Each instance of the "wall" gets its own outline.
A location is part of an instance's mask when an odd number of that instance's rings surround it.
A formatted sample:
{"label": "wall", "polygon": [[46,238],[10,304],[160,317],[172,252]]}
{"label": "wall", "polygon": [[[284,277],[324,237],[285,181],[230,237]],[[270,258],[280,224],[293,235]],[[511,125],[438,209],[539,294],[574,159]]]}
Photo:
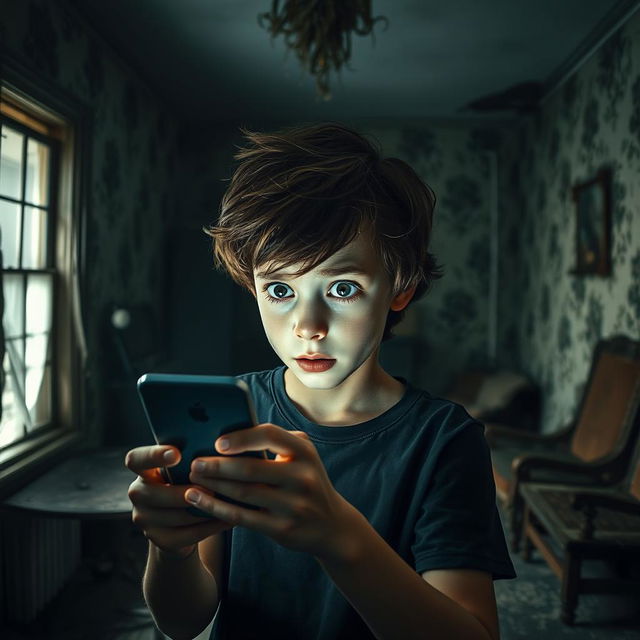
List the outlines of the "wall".
{"label": "wall", "polygon": [[400,158],[410,164],[435,193],[437,198],[431,247],[439,264],[443,265],[444,276],[435,282],[430,292],[410,307],[405,318],[395,331],[397,337],[383,346],[383,363],[388,361],[390,373],[403,375],[437,395],[445,393],[457,372],[468,367],[492,368],[496,363],[491,352],[490,296],[491,292],[490,256],[491,244],[491,166],[487,152],[496,149],[502,138],[506,124],[499,128],[472,122],[432,122],[361,124],[358,128],[379,142],[383,156]]}
{"label": "wall", "polygon": [[[503,362],[528,372],[542,387],[545,400],[542,429],[553,432],[572,417],[585,384],[592,353],[598,339],[619,333],[640,339],[640,11],[620,29],[555,92],[546,99],[538,116],[525,119],[515,134],[506,139],[501,156],[501,199],[500,350]],[[569,274],[575,263],[575,209],[571,197],[571,185],[589,180],[601,166],[613,170],[612,219],[612,275],[580,277]]]}
{"label": "wall", "polygon": [[232,133],[225,129],[183,126],[180,132],[180,155],[182,160],[178,176],[179,209],[169,231],[167,263],[170,276],[170,306],[168,316],[171,332],[169,345],[173,370],[212,375],[228,375],[235,372],[233,339],[239,332],[234,331],[233,316],[234,286],[231,280],[214,268],[211,238],[202,231],[215,220],[220,200],[226,186],[224,179],[229,176],[234,150]]}
{"label": "wall", "polygon": [[108,378],[104,363],[112,347],[106,340],[104,325],[112,306],[149,302],[162,320],[166,300],[165,243],[167,225],[176,212],[175,191],[171,185],[177,162],[175,121],[144,83],[67,3],[36,0],[2,0],[0,27],[3,42],[9,53],[43,79],[87,105],[93,115],[91,147],[91,180],[86,223],[85,307],[87,339],[90,356],[88,415],[93,438],[100,439],[106,424]]}

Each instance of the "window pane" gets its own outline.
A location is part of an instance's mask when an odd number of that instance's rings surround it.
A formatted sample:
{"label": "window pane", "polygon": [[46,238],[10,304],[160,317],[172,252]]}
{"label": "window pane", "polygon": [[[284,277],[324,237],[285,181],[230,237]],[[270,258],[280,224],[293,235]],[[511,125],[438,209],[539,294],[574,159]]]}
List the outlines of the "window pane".
{"label": "window pane", "polygon": [[25,200],[33,204],[42,205],[48,205],[49,165],[49,146],[30,138],[27,143],[27,160],[26,183]]}
{"label": "window pane", "polygon": [[[49,334],[45,334],[26,338],[26,365],[25,388],[25,403],[31,417],[32,426],[35,427],[49,421],[50,414],[49,410],[50,402],[50,384],[46,375],[47,370],[46,363],[50,341]],[[39,421],[33,419],[37,416]]]}
{"label": "window pane", "polygon": [[24,357],[24,353],[25,343],[24,339],[13,339],[11,340],[6,340],[5,343],[8,360],[9,369],[13,378],[14,386],[14,391],[17,395],[18,399],[24,397],[24,380],[25,376]]}
{"label": "window pane", "polygon": [[4,124],[1,127],[2,143],[0,153],[0,195],[4,195],[17,199],[21,199],[21,182],[23,162],[22,152],[24,136],[15,130]]}
{"label": "window pane", "polygon": [[[51,407],[52,403],[51,384],[51,368],[48,364],[43,370],[35,370],[27,372],[27,404],[31,419],[32,428],[37,428],[45,425],[51,423],[52,412]],[[32,400],[29,395],[31,387],[35,391],[35,395]]]}
{"label": "window pane", "polygon": [[20,237],[20,205],[19,205],[0,199],[0,221],[1,247],[3,255],[3,268],[19,268],[18,262],[19,258],[18,252]]}
{"label": "window pane", "polygon": [[4,310],[3,325],[6,338],[10,338],[23,336],[25,328],[24,321],[25,279],[24,275],[3,273]]}
{"label": "window pane", "polygon": [[49,341],[49,333],[35,336],[28,336],[26,339],[26,352],[25,361],[27,370],[44,369],[45,362],[47,358],[47,353]]}
{"label": "window pane", "polygon": [[47,224],[48,215],[46,210],[37,209],[32,207],[25,207],[25,216],[23,236],[22,268],[29,269],[45,268],[47,265]]}
{"label": "window pane", "polygon": [[19,411],[16,397],[14,393],[14,380],[10,370],[8,353],[6,353],[4,359],[3,366],[5,373],[5,383],[2,393],[2,418],[0,424],[0,448],[7,446],[23,437],[24,433],[24,429],[22,415]]}
{"label": "window pane", "polygon": [[49,332],[51,328],[52,318],[53,276],[46,274],[30,274],[27,281],[26,304],[26,331],[27,335],[38,334]]}

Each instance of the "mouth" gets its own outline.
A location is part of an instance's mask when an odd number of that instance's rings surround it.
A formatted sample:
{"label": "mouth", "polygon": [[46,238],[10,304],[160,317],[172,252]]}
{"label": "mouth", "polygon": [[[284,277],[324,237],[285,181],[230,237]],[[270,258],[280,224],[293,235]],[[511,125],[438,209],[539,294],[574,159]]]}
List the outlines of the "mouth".
{"label": "mouth", "polygon": [[322,372],[327,370],[334,366],[336,360],[316,355],[312,357],[310,356],[295,358],[298,365],[301,369],[307,372]]}

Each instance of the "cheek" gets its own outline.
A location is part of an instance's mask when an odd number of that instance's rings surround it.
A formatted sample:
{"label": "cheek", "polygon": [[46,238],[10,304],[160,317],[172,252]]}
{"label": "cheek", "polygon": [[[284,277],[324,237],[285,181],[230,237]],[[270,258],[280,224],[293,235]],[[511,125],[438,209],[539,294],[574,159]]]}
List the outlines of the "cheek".
{"label": "cheek", "polygon": [[267,333],[272,334],[278,330],[282,325],[282,320],[278,316],[278,314],[271,309],[262,305],[259,305],[259,310],[262,323],[264,328]]}
{"label": "cheek", "polygon": [[259,305],[259,309],[264,333],[269,343],[275,352],[279,354],[287,348],[287,335],[290,330],[290,325],[287,320],[286,314],[281,311],[279,305],[270,305]]}
{"label": "cheek", "polygon": [[334,336],[337,331],[354,339],[365,340],[377,338],[378,335],[382,333],[386,320],[386,314],[381,314],[379,310],[380,308],[373,304],[369,305],[358,305],[354,303],[354,309],[348,308],[342,311],[335,319],[333,325]]}

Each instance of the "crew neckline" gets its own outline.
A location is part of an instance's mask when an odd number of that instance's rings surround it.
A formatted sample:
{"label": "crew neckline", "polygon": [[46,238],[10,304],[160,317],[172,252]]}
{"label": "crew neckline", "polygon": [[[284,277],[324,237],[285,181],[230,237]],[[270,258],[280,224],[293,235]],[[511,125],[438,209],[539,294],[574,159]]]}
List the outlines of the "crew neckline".
{"label": "crew neckline", "polygon": [[360,439],[392,426],[410,409],[420,396],[420,392],[404,378],[393,376],[406,387],[400,400],[377,417],[358,424],[347,426],[330,426],[314,423],[301,413],[286,393],[284,379],[286,366],[282,365],[272,371],[270,383],[272,395],[280,412],[292,429],[304,431],[314,440],[328,442],[345,442]]}

